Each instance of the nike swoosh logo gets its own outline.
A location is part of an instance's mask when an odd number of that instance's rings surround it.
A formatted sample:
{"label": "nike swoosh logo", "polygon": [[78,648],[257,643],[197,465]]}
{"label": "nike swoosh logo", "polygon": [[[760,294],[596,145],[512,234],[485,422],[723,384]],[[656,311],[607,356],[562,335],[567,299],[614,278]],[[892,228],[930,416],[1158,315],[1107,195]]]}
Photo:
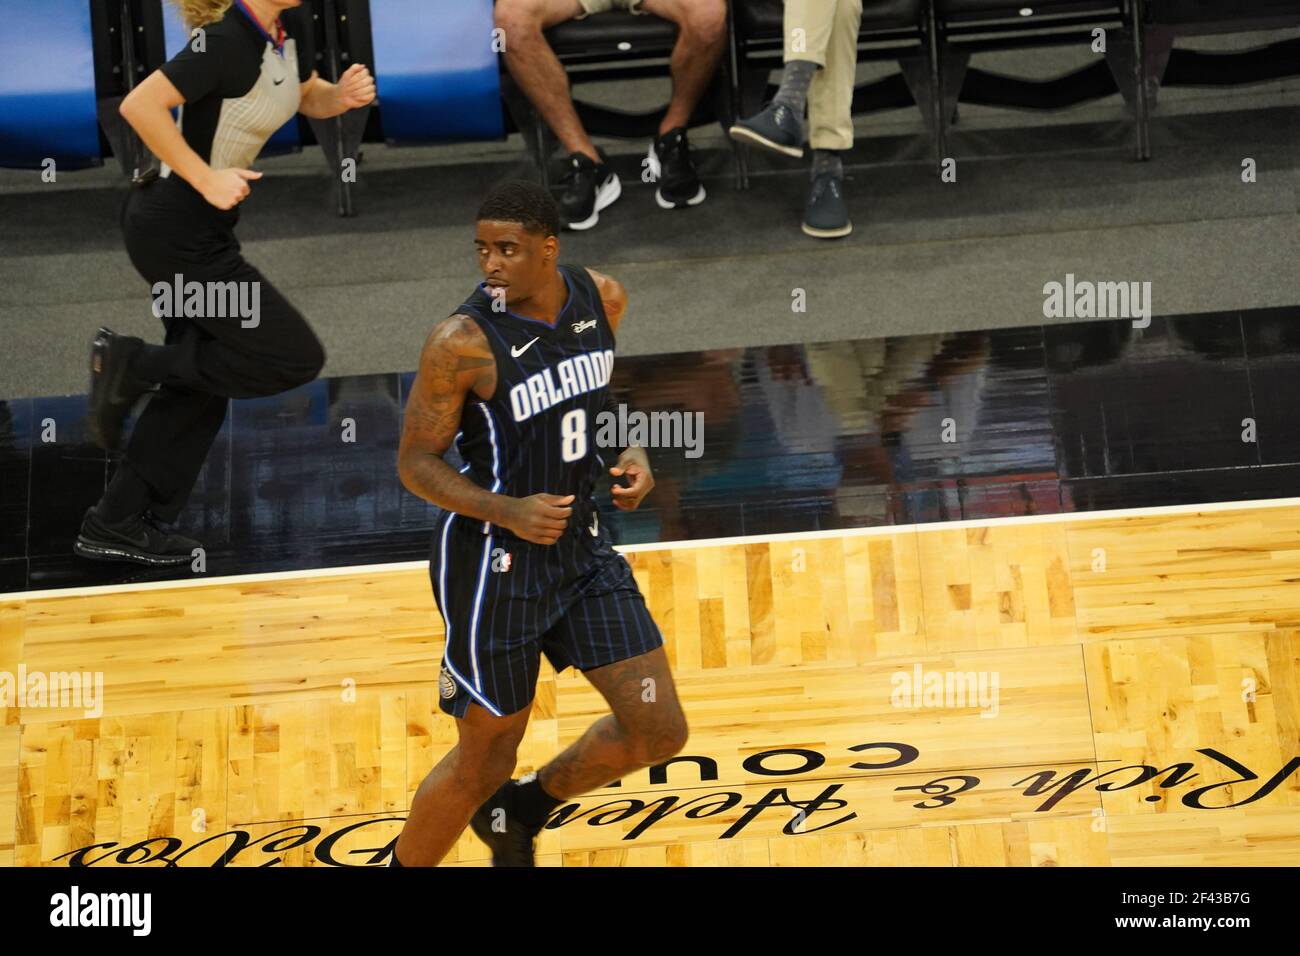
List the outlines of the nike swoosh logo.
{"label": "nike swoosh logo", "polygon": [[593,536],[597,536],[599,532],[598,523],[598,514],[593,513],[591,525],[589,527],[590,534]]}
{"label": "nike swoosh logo", "polygon": [[538,340],[537,336],[529,342],[520,348],[511,347],[511,353],[512,357],[518,357],[528,350]]}
{"label": "nike swoosh logo", "polygon": [[272,81],[274,85],[281,85],[285,81],[283,77],[280,79]]}

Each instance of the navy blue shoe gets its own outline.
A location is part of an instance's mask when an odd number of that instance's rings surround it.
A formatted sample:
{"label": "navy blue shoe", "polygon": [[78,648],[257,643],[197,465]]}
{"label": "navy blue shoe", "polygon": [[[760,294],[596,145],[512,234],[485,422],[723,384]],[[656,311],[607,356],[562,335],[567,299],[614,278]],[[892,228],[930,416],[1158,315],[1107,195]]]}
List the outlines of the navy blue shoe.
{"label": "navy blue shoe", "polygon": [[771,102],[752,118],[740,120],[729,128],[729,136],[738,142],[753,144],[790,157],[801,158],[804,154],[803,146],[804,132],[802,120],[789,106],[782,103]]}
{"label": "navy blue shoe", "polygon": [[814,178],[804,213],[802,230],[805,234],[818,238],[838,238],[850,235],[852,228],[843,194],[842,180],[828,172]]}

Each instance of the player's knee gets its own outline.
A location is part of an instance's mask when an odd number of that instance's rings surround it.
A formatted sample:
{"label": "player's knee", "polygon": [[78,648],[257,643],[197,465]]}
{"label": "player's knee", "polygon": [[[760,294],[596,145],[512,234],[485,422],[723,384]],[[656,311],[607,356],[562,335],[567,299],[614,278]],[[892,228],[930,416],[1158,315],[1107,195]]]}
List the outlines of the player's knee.
{"label": "player's knee", "polygon": [[634,737],[633,745],[639,762],[646,764],[656,764],[670,759],[680,753],[688,740],[688,729],[684,716],[679,713],[676,718],[667,724],[639,734]]}

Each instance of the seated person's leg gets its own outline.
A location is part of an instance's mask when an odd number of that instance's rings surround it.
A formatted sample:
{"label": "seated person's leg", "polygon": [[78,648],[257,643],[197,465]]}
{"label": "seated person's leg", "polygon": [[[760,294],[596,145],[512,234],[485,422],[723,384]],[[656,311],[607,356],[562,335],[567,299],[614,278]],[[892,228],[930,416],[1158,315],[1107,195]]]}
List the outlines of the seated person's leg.
{"label": "seated person's leg", "polygon": [[633,12],[646,12],[675,23],[678,28],[678,36],[671,56],[672,96],[647,158],[657,180],[656,201],[663,208],[679,208],[697,205],[705,199],[705,192],[690,155],[687,137],[691,116],[716,75],[725,43],[726,17],[726,0],[616,0],[617,5],[630,7]]}
{"label": "seated person's leg", "polygon": [[622,189],[604,154],[593,143],[583,127],[572,102],[567,73],[544,36],[542,31],[565,21],[609,9],[614,0],[497,0],[494,13],[495,26],[503,31],[507,68],[569,156],[566,172],[553,191],[564,223],[570,229],[589,229],[597,223],[600,210],[617,199]]}
{"label": "seated person's leg", "polygon": [[595,161],[600,160],[596,149],[582,126],[572,103],[567,74],[543,35],[543,30],[579,16],[585,16],[589,7],[598,6],[601,0],[497,0],[494,10],[494,25],[502,31],[506,64],[512,76],[548,125],[567,153],[580,153]]}
{"label": "seated person's leg", "polygon": [[824,67],[812,80],[809,96],[810,143],[813,149],[812,184],[802,227],[805,233],[820,238],[836,238],[848,235],[852,228],[843,196],[843,173],[840,153],[851,148],[853,143],[852,100],[856,74],[858,36],[860,31],[862,0],[834,0],[835,9],[832,34],[826,49]]}
{"label": "seated person's leg", "polygon": [[801,157],[807,133],[804,118],[809,87],[818,69],[826,64],[827,51],[837,14],[838,0],[786,0],[784,10],[784,66],[780,86],[772,101],[753,117],[739,121],[730,130],[731,136],[741,142],[751,143],[788,156]]}

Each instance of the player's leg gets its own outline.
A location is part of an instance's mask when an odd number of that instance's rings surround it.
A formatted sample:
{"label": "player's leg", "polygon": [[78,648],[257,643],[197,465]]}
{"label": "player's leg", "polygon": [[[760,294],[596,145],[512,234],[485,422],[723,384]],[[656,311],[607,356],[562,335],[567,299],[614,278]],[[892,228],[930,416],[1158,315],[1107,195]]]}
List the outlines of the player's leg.
{"label": "player's leg", "polygon": [[510,778],[515,766],[517,749],[526,729],[532,703],[516,713],[500,717],[494,716],[477,703],[471,703],[464,716],[457,720],[458,742],[427,775],[418,788],[407,820],[396,847],[397,860],[401,866],[433,866],[443,859],[456,842],[480,806]]}
{"label": "player's leg", "polygon": [[612,712],[593,723],[581,737],[538,771],[538,780],[545,792],[560,801],[607,785],[637,769],[667,760],[682,750],[688,735],[688,728],[664,649],[660,647],[635,657],[584,671],[585,675],[608,702]]}
{"label": "player's leg", "polygon": [[494,25],[503,32],[506,62],[511,75],[535,107],[568,154],[583,153],[596,162],[601,161],[573,106],[567,74],[543,34],[545,29],[582,15],[594,4],[593,0],[497,0],[494,10]]}

